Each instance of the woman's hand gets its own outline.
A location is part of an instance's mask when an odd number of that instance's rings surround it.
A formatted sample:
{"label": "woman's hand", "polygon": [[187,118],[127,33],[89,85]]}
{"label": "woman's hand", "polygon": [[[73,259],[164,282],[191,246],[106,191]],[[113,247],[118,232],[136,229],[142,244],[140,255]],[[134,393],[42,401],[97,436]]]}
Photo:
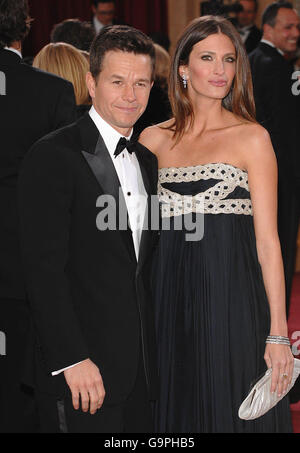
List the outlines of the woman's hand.
{"label": "woman's hand", "polygon": [[285,393],[286,393],[288,385],[291,383],[292,379],[294,364],[294,358],[291,351],[290,347],[286,345],[272,344],[267,344],[266,346],[264,358],[268,368],[272,368],[272,373],[271,392],[273,393],[277,390],[278,397]]}

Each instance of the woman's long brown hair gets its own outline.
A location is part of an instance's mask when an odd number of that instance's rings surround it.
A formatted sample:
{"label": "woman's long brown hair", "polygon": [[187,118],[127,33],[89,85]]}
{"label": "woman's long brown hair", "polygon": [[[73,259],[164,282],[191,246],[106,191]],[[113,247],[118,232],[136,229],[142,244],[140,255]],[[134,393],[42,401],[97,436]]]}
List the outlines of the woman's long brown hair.
{"label": "woman's long brown hair", "polygon": [[180,141],[188,125],[193,127],[194,121],[194,109],[188,94],[188,90],[184,88],[179,72],[180,65],[188,65],[190,55],[194,45],[208,37],[209,35],[221,33],[229,37],[235,47],[237,59],[236,60],[236,74],[230,91],[222,101],[223,107],[237,115],[251,122],[256,122],[252,80],[248,57],[240,37],[238,33],[230,22],[223,17],[215,16],[203,16],[192,21],[184,31],[178,42],[172,61],[171,66],[169,86],[169,96],[174,118],[174,122],[167,128],[174,132],[175,145]]}

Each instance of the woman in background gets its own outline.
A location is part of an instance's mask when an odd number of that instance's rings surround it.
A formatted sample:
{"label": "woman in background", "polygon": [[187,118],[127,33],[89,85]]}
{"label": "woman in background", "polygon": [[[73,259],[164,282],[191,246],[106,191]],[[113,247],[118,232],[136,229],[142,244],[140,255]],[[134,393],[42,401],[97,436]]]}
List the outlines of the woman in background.
{"label": "woman in background", "polygon": [[[282,260],[277,230],[277,163],[267,130],[256,123],[251,77],[247,55],[238,33],[225,18],[207,16],[195,20],[188,26],[179,40],[171,66],[170,93],[174,117],[165,123],[148,128],[142,133],[140,141],[157,156],[159,164],[159,195],[163,222],[158,249],[155,289],[156,321],[159,354],[160,396],[156,410],[156,428],[158,432],[185,433],[241,433],[292,432],[288,398],[283,398],[278,405],[262,417],[252,421],[241,420],[238,416],[239,406],[248,394],[251,382],[268,368],[273,367],[271,390],[283,395],[292,377],[293,357],[289,347],[285,303],[285,290]],[[270,343],[269,335],[275,336],[274,341]]]}
{"label": "woman in background", "polygon": [[80,51],[70,44],[64,43],[51,43],[47,45],[38,53],[33,62],[33,66],[37,68],[57,75],[69,81],[73,84],[76,100],[78,117],[82,116],[87,111],[91,108],[91,103],[85,79],[86,74],[89,70],[89,64],[87,59]]}

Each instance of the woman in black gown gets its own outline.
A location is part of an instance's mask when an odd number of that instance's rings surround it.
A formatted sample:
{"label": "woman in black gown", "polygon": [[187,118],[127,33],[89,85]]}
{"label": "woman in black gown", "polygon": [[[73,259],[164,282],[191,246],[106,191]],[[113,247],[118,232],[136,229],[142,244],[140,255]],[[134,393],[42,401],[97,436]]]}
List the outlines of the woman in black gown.
{"label": "woman in black gown", "polygon": [[[207,16],[196,20],[189,25],[179,40],[172,64],[170,83],[170,95],[174,118],[168,122],[148,128],[142,133],[140,141],[157,155],[160,169],[158,193],[161,205],[162,227],[155,266],[155,301],[160,377],[160,396],[156,409],[156,431],[161,432],[211,432],[291,432],[291,425],[288,398],[283,398],[279,404],[265,415],[253,421],[242,421],[238,416],[239,406],[248,393],[252,381],[265,371],[267,367],[272,367],[272,391],[284,393],[293,371],[293,357],[289,347],[281,344],[266,344],[267,335],[287,336],[284,280],[281,254],[277,231],[277,173],[276,160],[269,136],[265,129],[256,123],[251,78],[247,57],[239,36],[230,23],[223,18]],[[191,226],[197,227],[192,236]]]}

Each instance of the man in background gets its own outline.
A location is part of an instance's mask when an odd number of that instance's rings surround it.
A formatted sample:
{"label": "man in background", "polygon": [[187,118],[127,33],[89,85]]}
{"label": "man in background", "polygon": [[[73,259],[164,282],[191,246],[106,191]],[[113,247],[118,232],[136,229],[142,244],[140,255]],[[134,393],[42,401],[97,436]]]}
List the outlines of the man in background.
{"label": "man in background", "polygon": [[78,19],[67,19],[58,24],[53,27],[51,34],[51,43],[55,43],[62,42],[70,44],[82,51],[89,52],[93,40],[95,36],[95,32],[94,28],[90,22],[83,22]]}
{"label": "man in background", "polygon": [[236,18],[231,21],[235,26],[240,35],[243,42],[246,48],[247,53],[249,53],[255,49],[259,43],[261,38],[261,32],[255,24],[257,12],[258,5],[257,4],[257,0],[240,0],[239,3],[242,6],[243,10],[237,13]]}
{"label": "man in background", "polygon": [[22,43],[29,30],[30,23],[27,0],[0,0],[0,70],[3,89],[0,90],[0,135],[1,139],[0,156],[0,200],[1,210],[0,233],[0,330],[5,336],[6,349],[5,354],[0,356],[0,432],[11,433],[36,432],[37,426],[33,395],[21,388],[22,363],[24,359],[29,368],[31,364],[25,357],[30,322],[19,246],[16,189],[20,165],[25,155],[34,142],[46,134],[72,122],[76,117],[74,92],[71,83],[60,78],[40,71],[22,63]]}
{"label": "man in background", "polygon": [[101,31],[104,26],[113,25],[117,24],[115,16],[116,12],[116,6],[114,0],[93,0],[92,9],[94,16],[92,21],[97,35]]}
{"label": "man in background", "polygon": [[293,87],[297,83],[295,79],[294,70],[286,56],[296,51],[299,34],[299,18],[291,3],[276,2],[268,6],[262,16],[263,38],[258,47],[249,56],[251,65],[257,114],[257,120],[269,131],[277,158],[279,175],[278,188],[278,228],[282,251],[286,282],[286,291],[287,313],[288,315],[290,296],[295,264],[297,234],[299,225],[300,203],[299,175],[300,161],[300,154],[299,150],[300,138],[299,118],[300,112],[300,95]]}

